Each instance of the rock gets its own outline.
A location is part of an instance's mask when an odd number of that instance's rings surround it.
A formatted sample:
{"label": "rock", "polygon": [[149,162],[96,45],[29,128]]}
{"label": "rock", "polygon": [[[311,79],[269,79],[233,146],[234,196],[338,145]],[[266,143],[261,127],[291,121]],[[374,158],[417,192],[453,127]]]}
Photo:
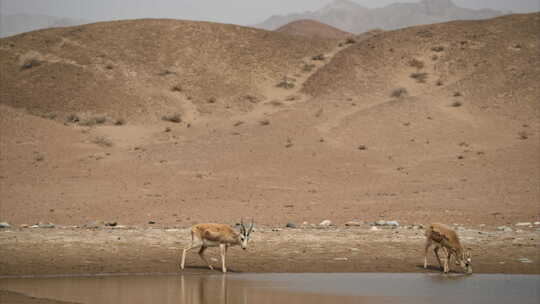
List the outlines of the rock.
{"label": "rock", "polygon": [[288,222],[285,227],[288,228],[297,228],[297,225],[296,224],[292,222]]}
{"label": "rock", "polygon": [[377,226],[382,226],[386,225],[386,221],[382,220],[381,220],[374,222],[374,225]]}
{"label": "rock", "polygon": [[164,231],[169,232],[178,232],[181,230],[177,229],[173,229],[175,228],[171,229],[167,229]]}
{"label": "rock", "polygon": [[529,226],[533,225],[529,222],[518,222],[520,223],[516,223],[515,226]]}
{"label": "rock", "polygon": [[356,252],[361,251],[357,248],[351,248],[349,249],[353,252]]}
{"label": "rock", "polygon": [[332,222],[329,220],[324,220],[318,225],[322,226],[327,227],[332,225]]}
{"label": "rock", "polygon": [[479,227],[485,227],[487,225],[483,224],[480,224]]}
{"label": "rock", "polygon": [[457,231],[464,231],[467,230],[463,227],[462,226],[458,226],[457,229]]}
{"label": "rock", "polygon": [[398,221],[387,221],[386,224],[386,226],[397,227],[399,227],[400,226]]}
{"label": "rock", "polygon": [[307,226],[310,224],[306,221],[305,220],[302,224],[302,226]]}
{"label": "rock", "polygon": [[18,227],[23,228],[29,228],[29,225],[27,224],[22,224]]}
{"label": "rock", "polygon": [[113,227],[117,226],[117,222],[105,222],[105,226],[109,227]]}
{"label": "rock", "polygon": [[11,226],[9,223],[5,222],[0,222],[0,229],[6,228],[10,228]]}
{"label": "rock", "polygon": [[534,222],[534,225],[538,226],[539,224],[540,226],[540,222]]}
{"label": "rock", "polygon": [[375,226],[373,226],[369,229],[372,231],[376,231],[380,229]]}
{"label": "rock", "polygon": [[45,228],[49,229],[51,228],[55,228],[55,225],[51,223],[40,223],[36,226],[38,226],[38,228]]}
{"label": "rock", "polygon": [[102,221],[92,221],[87,223],[82,227],[90,229],[94,229],[99,228],[105,225],[106,224]]}
{"label": "rock", "polygon": [[340,258],[335,258],[332,260],[339,261],[348,261],[348,258],[344,257],[338,257]]}
{"label": "rock", "polygon": [[514,230],[510,227],[506,226],[500,226],[496,228],[499,231],[507,232],[511,232]]}
{"label": "rock", "polygon": [[150,224],[156,224],[156,222],[152,220],[151,220],[147,223]]}
{"label": "rock", "polygon": [[115,229],[129,229],[129,227],[122,225],[117,225],[111,228]]}
{"label": "rock", "polygon": [[518,261],[522,263],[533,263],[533,261],[527,258],[519,258]]}
{"label": "rock", "polygon": [[345,226],[360,226],[364,225],[364,222],[362,221],[356,220],[352,220],[354,221],[350,221],[346,223],[345,222]]}

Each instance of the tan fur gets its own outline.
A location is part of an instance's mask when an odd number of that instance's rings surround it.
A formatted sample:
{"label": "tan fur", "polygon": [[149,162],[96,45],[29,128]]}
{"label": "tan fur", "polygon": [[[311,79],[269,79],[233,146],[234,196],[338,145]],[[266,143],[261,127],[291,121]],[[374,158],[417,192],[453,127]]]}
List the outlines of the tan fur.
{"label": "tan fur", "polygon": [[429,248],[433,245],[434,247],[434,252],[440,266],[443,269],[444,273],[448,273],[449,269],[449,263],[452,257],[453,256],[458,264],[467,269],[467,272],[471,273],[472,269],[470,265],[470,258],[469,253],[466,253],[460,242],[458,235],[453,229],[446,225],[437,223],[433,223],[427,228],[425,233],[426,237],[424,265],[424,268],[427,268],[427,253]]}
{"label": "tan fur", "polygon": [[191,229],[191,244],[183,249],[180,265],[180,269],[184,269],[186,253],[192,249],[199,247],[199,255],[203,261],[207,264],[210,269],[213,270],[213,266],[208,261],[204,255],[204,251],[209,247],[220,247],[220,251],[222,264],[222,271],[227,273],[225,262],[225,258],[228,247],[232,246],[241,245],[243,249],[246,249],[247,241],[242,241],[242,238],[249,239],[249,235],[253,227],[253,222],[248,231],[242,223],[241,232],[239,235],[233,228],[228,225],[213,223],[207,223],[205,224],[200,224],[194,225]]}

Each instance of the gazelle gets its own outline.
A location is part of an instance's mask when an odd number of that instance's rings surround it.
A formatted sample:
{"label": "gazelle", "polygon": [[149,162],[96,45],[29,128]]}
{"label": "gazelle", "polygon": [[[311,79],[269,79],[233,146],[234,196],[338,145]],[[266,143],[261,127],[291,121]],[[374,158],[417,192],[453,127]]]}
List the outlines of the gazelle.
{"label": "gazelle", "polygon": [[[448,273],[449,269],[449,263],[452,256],[454,256],[456,265],[459,265],[470,274],[472,273],[472,263],[470,251],[465,251],[461,244],[458,236],[456,232],[446,225],[436,223],[430,225],[426,230],[426,238],[424,264],[424,268],[427,268],[427,256],[428,250],[431,245],[434,245],[434,252],[438,262],[444,273]],[[441,262],[441,258],[438,251],[441,250],[443,262]]]}
{"label": "gazelle", "polygon": [[[191,242],[189,246],[183,249],[180,267],[182,270],[184,269],[186,253],[190,250],[199,247],[199,255],[203,261],[207,264],[210,269],[213,270],[213,266],[208,262],[204,255],[204,251],[209,247],[220,247],[220,251],[222,264],[222,269],[223,273],[227,272],[225,261],[225,258],[228,247],[238,245],[240,245],[242,249],[246,250],[254,224],[253,219],[248,229],[245,226],[242,219],[240,226],[240,233],[237,233],[233,228],[228,225],[211,223],[194,225],[191,229]],[[197,238],[199,244],[194,244]]]}

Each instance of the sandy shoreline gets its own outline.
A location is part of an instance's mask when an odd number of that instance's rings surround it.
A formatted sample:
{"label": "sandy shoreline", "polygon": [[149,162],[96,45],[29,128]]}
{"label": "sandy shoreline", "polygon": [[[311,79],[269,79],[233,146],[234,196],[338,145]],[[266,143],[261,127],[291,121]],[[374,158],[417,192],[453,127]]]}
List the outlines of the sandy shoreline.
{"label": "sandy shoreline", "polygon": [[[0,276],[76,274],[121,273],[179,273],[178,264],[179,253],[189,240],[187,229],[105,229],[92,230],[69,228],[25,229],[1,230],[0,235]],[[230,272],[254,272],[258,273],[279,272],[413,272],[438,271],[438,267],[422,268],[423,257],[424,231],[420,229],[408,229],[404,227],[372,231],[367,227],[335,227],[324,229],[284,229],[260,228],[254,234],[248,250],[244,252],[238,248],[232,248],[227,255],[227,264]],[[509,232],[502,232],[483,227],[484,230],[466,229],[460,233],[464,245],[472,250],[474,273],[540,274],[540,232],[533,228]],[[185,273],[212,273],[204,265],[194,250],[187,257]],[[210,248],[207,253],[215,266],[219,265],[219,250]],[[434,256],[430,255],[430,265],[436,265]]]}

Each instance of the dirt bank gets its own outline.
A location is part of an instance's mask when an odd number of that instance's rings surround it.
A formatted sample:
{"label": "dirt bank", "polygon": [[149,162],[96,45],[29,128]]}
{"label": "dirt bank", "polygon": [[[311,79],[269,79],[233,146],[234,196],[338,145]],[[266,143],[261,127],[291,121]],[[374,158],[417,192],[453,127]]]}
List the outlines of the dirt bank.
{"label": "dirt bank", "polygon": [[[1,230],[0,235],[0,276],[21,275],[86,274],[105,273],[178,272],[179,253],[189,240],[187,229],[109,229],[91,230],[71,228],[33,229]],[[228,251],[227,264],[230,272],[412,272],[439,271],[434,266],[427,270],[421,268],[423,261],[424,230],[404,228],[371,230],[367,227],[312,229],[283,229],[261,228],[254,232],[250,247],[245,252],[236,247]],[[540,274],[540,252],[539,248],[540,232],[533,227],[511,232],[501,232],[484,227],[479,230],[470,228],[460,232],[464,245],[472,249],[474,272],[479,273],[505,273]],[[194,250],[187,256],[187,273],[205,273],[209,272]],[[218,249],[209,249],[208,254],[215,266],[220,265]],[[435,257],[430,254],[430,265],[436,264]]]}

